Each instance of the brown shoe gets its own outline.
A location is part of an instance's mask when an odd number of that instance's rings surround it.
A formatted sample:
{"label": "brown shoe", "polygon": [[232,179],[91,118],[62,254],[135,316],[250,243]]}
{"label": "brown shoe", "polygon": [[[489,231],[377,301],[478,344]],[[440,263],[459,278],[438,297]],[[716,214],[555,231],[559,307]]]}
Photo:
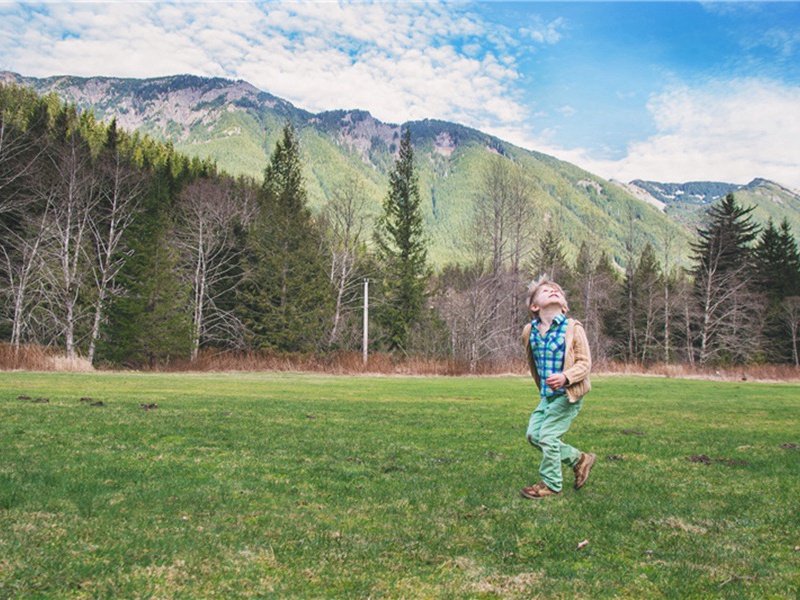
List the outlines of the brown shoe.
{"label": "brown shoe", "polygon": [[576,490],[581,488],[587,481],[589,477],[591,469],[594,464],[597,457],[596,454],[582,452],[578,462],[573,469],[575,476],[575,480],[574,487]]}
{"label": "brown shoe", "polygon": [[561,493],[550,489],[542,480],[532,486],[523,488],[521,491],[522,496],[527,499],[536,499],[548,496],[557,495]]}

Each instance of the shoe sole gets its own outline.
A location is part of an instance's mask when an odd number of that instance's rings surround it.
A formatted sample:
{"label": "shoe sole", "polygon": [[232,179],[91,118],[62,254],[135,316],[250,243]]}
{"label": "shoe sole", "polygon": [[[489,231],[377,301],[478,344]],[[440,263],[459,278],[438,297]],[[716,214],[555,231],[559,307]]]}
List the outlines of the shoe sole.
{"label": "shoe sole", "polygon": [[540,499],[546,497],[552,496],[556,496],[560,494],[560,492],[542,495],[531,493],[526,493],[524,489],[519,492],[521,496],[526,499]]}
{"label": "shoe sole", "polygon": [[574,488],[577,490],[584,486],[588,480],[592,468],[597,458],[596,454],[590,454],[585,455],[587,456],[587,464],[584,469],[583,469],[585,473],[582,478],[576,480]]}

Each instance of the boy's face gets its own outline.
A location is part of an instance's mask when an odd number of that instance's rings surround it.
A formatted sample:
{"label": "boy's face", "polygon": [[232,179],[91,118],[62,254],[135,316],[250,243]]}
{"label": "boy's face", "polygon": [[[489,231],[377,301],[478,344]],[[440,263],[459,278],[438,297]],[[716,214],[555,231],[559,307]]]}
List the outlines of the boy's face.
{"label": "boy's face", "polygon": [[557,304],[563,312],[567,304],[564,294],[559,288],[548,285],[543,285],[537,292],[533,299],[531,306],[532,311],[538,313],[543,307],[552,306],[553,304]]}

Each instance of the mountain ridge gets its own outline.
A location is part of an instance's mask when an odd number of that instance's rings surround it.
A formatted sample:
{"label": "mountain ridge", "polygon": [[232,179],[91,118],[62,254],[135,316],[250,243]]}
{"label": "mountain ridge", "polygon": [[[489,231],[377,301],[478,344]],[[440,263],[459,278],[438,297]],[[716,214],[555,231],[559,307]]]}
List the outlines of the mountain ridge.
{"label": "mountain ridge", "polygon": [[710,204],[719,200],[729,193],[733,193],[741,205],[753,207],[753,215],[758,222],[765,223],[771,218],[776,224],[786,218],[794,230],[796,236],[800,231],[800,192],[779,183],[763,178],[755,178],[747,184],[736,184],[720,182],[700,181],[681,183],[668,183],[640,180],[635,180],[626,185],[627,189],[638,196],[659,204],[665,212],[690,225],[699,222]]}
{"label": "mountain ridge", "polygon": [[[367,111],[343,109],[312,113],[241,80],[180,75],[144,79],[60,76],[36,78],[0,71],[0,82],[25,85],[42,94],[53,93],[82,110],[92,110],[97,119],[108,122],[115,117],[120,127],[172,143],[176,149],[189,155],[212,159],[226,172],[260,178],[283,126],[290,121],[298,130],[306,163],[306,177],[311,207],[318,211],[347,172],[360,178],[370,199],[368,213],[378,214],[402,128],[410,129],[417,159],[427,227],[431,234],[434,261],[440,264],[463,259],[482,168],[490,155],[499,154],[521,165],[529,179],[544,223],[558,223],[568,255],[574,256],[581,241],[588,240],[609,252],[618,264],[625,266],[631,218],[637,221],[637,244],[649,242],[658,248],[667,231],[688,242],[697,213],[670,214],[670,202],[662,202],[662,206],[643,195],[634,183],[619,185],[552,156],[518,147],[493,136],[457,123],[432,119],[396,124],[382,122]],[[785,186],[769,181],[749,191],[756,201],[790,205],[797,213],[796,231],[800,231],[800,196],[795,210],[793,199],[782,196]],[[683,255],[688,254],[688,244],[684,243]]]}

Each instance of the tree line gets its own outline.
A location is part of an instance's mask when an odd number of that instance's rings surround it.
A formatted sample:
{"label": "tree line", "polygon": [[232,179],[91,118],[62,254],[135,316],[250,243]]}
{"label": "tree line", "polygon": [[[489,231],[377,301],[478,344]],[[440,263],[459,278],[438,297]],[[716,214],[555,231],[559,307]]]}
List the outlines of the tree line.
{"label": "tree line", "polygon": [[676,259],[667,239],[660,257],[651,245],[638,246],[632,219],[627,268],[623,270],[604,253],[601,234],[585,241],[572,262],[563,253],[558,223],[538,210],[536,182],[510,159],[494,154],[487,160],[474,196],[473,228],[468,234],[469,255],[436,271],[431,269],[412,140],[407,129],[402,136],[378,219],[368,219],[368,195],[356,173],[344,173],[330,185],[328,201],[317,215],[311,213],[304,183],[302,154],[296,131],[287,123],[266,165],[263,181],[230,177],[205,160],[187,158],[167,144],[99,122],[92,115],[20,87],[2,86],[0,94],[0,339],[16,349],[27,343],[60,348],[68,357],[82,356],[96,364],[152,366],[180,358],[196,358],[203,349],[289,353],[318,353],[361,350],[363,281],[370,280],[370,350],[461,361],[473,369],[519,356],[519,332],[526,316],[526,282],[544,272],[566,287],[572,314],[585,322],[596,358],[610,360],[701,363],[797,362],[800,309],[800,255],[787,222],[759,228],[732,195],[712,206],[692,248],[692,267],[686,269]]}
{"label": "tree line", "polygon": [[638,243],[635,218],[630,218],[625,269],[616,264],[603,248],[600,231],[583,240],[573,261],[566,258],[557,221],[537,210],[536,188],[516,165],[499,157],[492,157],[483,176],[484,187],[477,191],[474,258],[465,265],[449,266],[435,277],[438,314],[447,322],[451,337],[451,352],[475,365],[486,360],[505,360],[518,354],[520,324],[525,318],[524,300],[527,281],[544,274],[559,282],[566,290],[571,315],[584,322],[595,359],[642,364],[677,363],[696,365],[719,365],[769,363],[800,365],[800,251],[787,219],[777,226],[771,220],[762,228],[751,219],[754,208],[740,206],[732,193],[711,205],[691,244],[691,265],[685,267],[678,258],[677,240],[665,233],[660,251],[648,243]]}

